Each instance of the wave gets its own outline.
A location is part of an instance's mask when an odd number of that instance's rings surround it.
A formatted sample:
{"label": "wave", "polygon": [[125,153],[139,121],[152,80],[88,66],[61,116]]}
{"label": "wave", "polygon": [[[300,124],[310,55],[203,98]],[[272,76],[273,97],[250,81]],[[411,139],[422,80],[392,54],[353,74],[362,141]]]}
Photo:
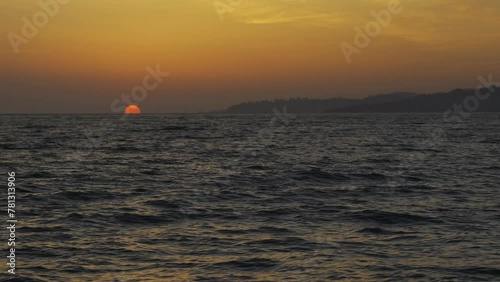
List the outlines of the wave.
{"label": "wave", "polygon": [[133,213],[124,213],[113,217],[114,221],[121,223],[130,224],[138,224],[142,225],[147,224],[156,224],[167,223],[176,222],[171,217],[161,216],[148,215],[144,215]]}
{"label": "wave", "polygon": [[275,267],[280,264],[279,261],[263,258],[253,258],[249,259],[244,259],[234,260],[223,262],[213,264],[214,266],[218,266],[226,268],[235,269],[239,269],[247,271],[256,271]]}
{"label": "wave", "polygon": [[325,172],[320,169],[311,169],[311,170],[299,172],[297,175],[293,176],[292,179],[302,181],[324,182],[327,181],[346,181],[351,179],[350,177],[344,174],[340,173],[331,173]]}
{"label": "wave", "polygon": [[400,231],[393,231],[386,229],[376,227],[374,228],[366,227],[368,228],[364,228],[357,231],[359,233],[375,234],[380,235],[389,235],[402,234],[406,234],[406,232]]}
{"label": "wave", "polygon": [[435,218],[407,213],[402,213],[382,211],[372,210],[364,210],[362,211],[349,213],[347,216],[353,218],[351,219],[366,221],[372,221],[385,224],[400,224],[423,223],[437,223],[442,221]]}

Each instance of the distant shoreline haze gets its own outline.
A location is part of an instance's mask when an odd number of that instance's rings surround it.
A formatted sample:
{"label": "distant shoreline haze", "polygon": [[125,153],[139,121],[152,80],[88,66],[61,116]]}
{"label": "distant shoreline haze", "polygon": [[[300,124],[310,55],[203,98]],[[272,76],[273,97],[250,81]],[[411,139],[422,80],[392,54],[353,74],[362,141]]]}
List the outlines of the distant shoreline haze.
{"label": "distant shoreline haze", "polygon": [[[346,98],[341,96],[323,99],[319,99],[303,97],[284,99],[250,101],[236,104],[222,110],[212,110],[191,112],[187,111],[172,112],[162,111],[161,107],[153,110],[146,106],[141,108],[144,114],[271,114],[277,110],[282,111],[286,108],[287,113],[392,113],[445,112],[449,110],[459,111],[468,108],[476,112],[500,112],[500,86],[494,84],[488,88],[476,88],[472,89],[460,88],[447,92],[442,92],[430,94],[419,94],[411,92],[398,92],[373,95],[363,98]],[[55,112],[41,112],[37,111],[7,112],[0,113],[0,115],[43,115],[60,114],[64,115],[109,114],[121,114],[121,112],[104,112],[100,111],[90,112],[75,112],[71,111]],[[477,93],[484,93],[479,99]]]}
{"label": "distant shoreline haze", "polygon": [[[272,113],[274,109],[282,109],[286,107],[287,111],[291,113],[380,113],[425,112],[444,112],[451,109],[455,109],[459,111],[460,109],[487,112],[500,112],[500,92],[498,86],[493,86],[489,88],[473,89],[456,89],[446,93],[424,94],[419,94],[408,92],[399,92],[388,94],[375,95],[360,99],[342,98],[343,97],[324,99],[294,98],[286,100],[284,99],[277,99],[273,101],[267,101],[247,102],[231,106],[221,113],[236,114],[249,114]],[[478,98],[476,93],[487,93]]]}

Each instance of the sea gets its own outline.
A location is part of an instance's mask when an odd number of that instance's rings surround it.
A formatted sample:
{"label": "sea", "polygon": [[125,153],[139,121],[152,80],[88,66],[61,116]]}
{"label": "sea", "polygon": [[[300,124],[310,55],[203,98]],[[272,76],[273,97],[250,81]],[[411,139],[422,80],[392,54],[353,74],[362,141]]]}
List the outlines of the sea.
{"label": "sea", "polygon": [[[294,114],[280,109],[271,114],[239,115],[205,114],[81,115],[0,115],[0,159],[4,228],[0,281],[93,281],[300,281],[500,281],[500,113],[474,113],[451,120],[443,118],[443,113],[409,114]],[[15,274],[10,274],[8,237],[7,186],[10,171],[15,173]]]}

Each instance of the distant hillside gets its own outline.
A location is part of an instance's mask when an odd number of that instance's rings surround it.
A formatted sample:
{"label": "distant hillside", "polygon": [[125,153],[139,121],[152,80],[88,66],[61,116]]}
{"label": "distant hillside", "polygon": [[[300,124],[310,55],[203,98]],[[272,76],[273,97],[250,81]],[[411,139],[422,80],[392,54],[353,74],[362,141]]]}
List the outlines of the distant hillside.
{"label": "distant hillside", "polygon": [[[467,97],[475,95],[476,91],[475,89],[457,89],[450,92],[425,95],[420,95],[397,101],[374,104],[364,104],[341,108],[333,109],[329,110],[329,112],[355,112],[353,113],[362,112],[444,112],[453,108],[455,104],[463,105]],[[488,99],[483,101],[479,100],[479,108],[475,111],[492,112],[500,111],[500,88],[494,86],[494,92]],[[481,89],[481,93],[487,93],[488,89]]]}
{"label": "distant hillside", "polygon": [[322,113],[337,109],[348,108],[361,105],[371,105],[404,100],[415,96],[418,94],[403,92],[386,94],[372,96],[362,99],[333,98],[329,99],[315,99],[299,98],[286,100],[284,99],[277,99],[273,101],[269,101],[247,102],[229,107],[224,113],[240,114],[263,113],[272,113],[272,109],[282,109],[285,105],[287,108],[287,112],[294,113]]}
{"label": "distant hillside", "polygon": [[382,94],[378,95],[370,96],[361,100],[361,103],[366,104],[378,104],[392,102],[398,101],[414,97],[418,95],[418,94],[413,93],[409,92],[395,92],[397,93],[386,94]]}

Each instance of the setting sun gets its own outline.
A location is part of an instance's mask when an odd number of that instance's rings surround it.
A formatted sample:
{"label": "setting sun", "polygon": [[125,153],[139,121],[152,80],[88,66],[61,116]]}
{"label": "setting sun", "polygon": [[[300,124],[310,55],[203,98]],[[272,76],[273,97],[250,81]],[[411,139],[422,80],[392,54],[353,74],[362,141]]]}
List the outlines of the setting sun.
{"label": "setting sun", "polygon": [[129,105],[125,110],[125,114],[141,114],[141,111],[139,107],[135,105]]}

